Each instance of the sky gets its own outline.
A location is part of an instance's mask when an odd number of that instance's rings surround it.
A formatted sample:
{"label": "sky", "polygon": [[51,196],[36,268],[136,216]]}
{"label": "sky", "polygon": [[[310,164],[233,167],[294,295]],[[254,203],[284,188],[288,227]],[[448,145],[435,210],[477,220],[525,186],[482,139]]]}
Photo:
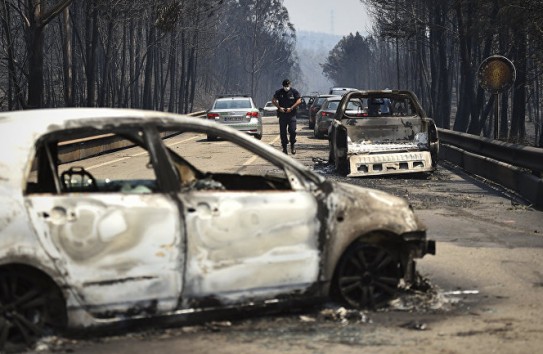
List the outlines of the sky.
{"label": "sky", "polygon": [[297,31],[305,31],[320,32],[344,36],[357,31],[364,35],[371,31],[371,20],[364,5],[358,0],[284,0],[283,4],[288,10],[291,22],[293,23]]}

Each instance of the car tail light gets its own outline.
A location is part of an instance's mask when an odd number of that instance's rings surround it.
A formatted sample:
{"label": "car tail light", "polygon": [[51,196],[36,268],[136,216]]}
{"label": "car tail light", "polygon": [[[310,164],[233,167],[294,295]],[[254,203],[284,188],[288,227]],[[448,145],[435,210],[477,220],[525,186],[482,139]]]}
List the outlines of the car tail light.
{"label": "car tail light", "polygon": [[321,112],[321,117],[333,117],[334,114],[329,112]]}
{"label": "car tail light", "polygon": [[217,119],[219,118],[219,114],[215,113],[207,113],[207,119]]}
{"label": "car tail light", "polygon": [[247,112],[246,117],[248,118],[253,117],[257,117],[259,116],[259,112],[254,112],[254,111],[252,112]]}

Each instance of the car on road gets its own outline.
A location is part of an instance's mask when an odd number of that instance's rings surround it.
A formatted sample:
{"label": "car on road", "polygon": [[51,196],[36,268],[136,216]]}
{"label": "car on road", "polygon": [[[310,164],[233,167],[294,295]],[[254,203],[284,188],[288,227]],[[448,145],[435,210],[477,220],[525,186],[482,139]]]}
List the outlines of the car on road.
{"label": "car on road", "polygon": [[[0,154],[0,301],[1,353],[19,345],[30,346],[41,336],[66,330],[92,332],[94,328],[124,329],[135,323],[209,320],[215,315],[239,314],[252,309],[276,310],[300,301],[306,303],[331,297],[353,308],[376,308],[391,298],[400,283],[410,284],[416,280],[415,259],[435,253],[435,242],[427,239],[425,227],[405,200],[380,191],[325,179],[294,159],[232,127],[204,119],[155,111],[97,108],[65,108],[0,113],[0,150],[8,153]],[[246,157],[259,163],[254,171],[225,161],[225,155]],[[211,134],[221,139],[221,145],[202,144],[201,137]]]}
{"label": "car on road", "polygon": [[[374,90],[372,91],[351,91],[343,96],[330,129],[329,144],[329,162],[334,164],[336,169],[340,174],[353,177],[394,174],[417,173],[429,173],[435,170],[438,158],[439,144],[437,128],[433,120],[427,116],[415,94],[406,90]],[[349,103],[353,100],[361,100],[368,114],[360,116],[352,114],[348,109]]]}
{"label": "car on road", "polygon": [[277,116],[277,107],[271,102],[273,101],[268,101],[262,109],[262,116],[266,117],[267,116]]}
{"label": "car on road", "polygon": [[310,129],[314,129],[314,127],[316,119],[316,115],[317,113],[320,109],[326,98],[333,96],[334,95],[324,94],[320,94],[314,98],[309,110],[309,114],[308,125]]}
{"label": "car on road", "polygon": [[298,108],[297,116],[300,117],[309,117],[309,113],[310,107],[313,102],[314,98],[319,94],[315,92],[309,95],[304,95],[300,98],[302,99],[301,103]]}
{"label": "car on road", "polygon": [[[341,96],[332,96],[325,99],[320,110],[316,113],[316,119],[314,127],[314,137],[321,139],[328,135],[329,129],[335,117],[337,109],[341,100]],[[362,105],[361,99],[354,99],[348,102],[346,114],[357,117],[367,116],[367,112]]]}
{"label": "car on road", "polygon": [[[262,118],[259,110],[255,105],[253,99],[248,95],[220,95],[214,102],[212,107],[207,113],[207,119],[215,121],[229,126],[252,135],[259,140],[262,138],[263,128]],[[207,140],[215,140],[217,137],[212,134],[207,134]]]}

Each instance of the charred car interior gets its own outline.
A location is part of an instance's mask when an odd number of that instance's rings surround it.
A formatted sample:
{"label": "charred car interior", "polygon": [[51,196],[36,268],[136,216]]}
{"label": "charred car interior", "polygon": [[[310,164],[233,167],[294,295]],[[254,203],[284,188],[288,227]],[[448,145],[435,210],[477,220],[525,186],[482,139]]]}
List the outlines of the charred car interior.
{"label": "charred car interior", "polygon": [[[341,174],[353,177],[392,174],[415,173],[430,173],[435,170],[437,163],[439,144],[437,129],[433,120],[427,117],[416,96],[410,91],[384,90],[380,91],[351,91],[343,96],[331,127],[329,136],[330,146],[329,161],[335,165],[337,171]],[[363,114],[354,115],[348,110],[347,103],[355,98],[363,102]]]}
{"label": "charred car interior", "polygon": [[[15,345],[31,346],[39,337],[52,332],[77,331],[110,326],[124,327],[124,323],[151,318],[174,318],[182,322],[187,316],[209,318],[208,314],[230,308],[257,308],[272,303],[285,303],[332,298],[354,308],[377,308],[393,297],[401,280],[411,284],[415,279],[415,260],[435,252],[435,242],[426,238],[426,229],[406,201],[383,192],[328,180],[273,148],[229,127],[205,120],[158,112],[116,109],[58,109],[0,113],[0,128],[7,138],[0,140],[0,148],[14,152],[2,156],[0,162],[0,197],[6,207],[0,211],[0,274],[1,330],[5,335],[0,342],[0,351]],[[231,166],[223,154],[234,154],[255,162],[257,168],[249,170],[246,165]],[[220,153],[210,153],[206,147],[206,133],[220,137]]]}

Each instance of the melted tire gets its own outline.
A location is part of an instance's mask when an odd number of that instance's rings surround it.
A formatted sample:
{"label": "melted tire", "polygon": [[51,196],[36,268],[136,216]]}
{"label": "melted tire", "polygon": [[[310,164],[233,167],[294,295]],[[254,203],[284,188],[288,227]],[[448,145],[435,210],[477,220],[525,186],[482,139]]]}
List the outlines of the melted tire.
{"label": "melted tire", "polygon": [[343,158],[337,158],[334,160],[335,164],[335,168],[338,173],[343,176],[347,176],[349,173],[349,164],[347,160]]}
{"label": "melted tire", "polygon": [[55,284],[43,275],[26,267],[11,266],[0,269],[0,353],[16,351],[33,346],[40,337],[63,331],[66,327],[67,322],[65,302],[61,292]]}

